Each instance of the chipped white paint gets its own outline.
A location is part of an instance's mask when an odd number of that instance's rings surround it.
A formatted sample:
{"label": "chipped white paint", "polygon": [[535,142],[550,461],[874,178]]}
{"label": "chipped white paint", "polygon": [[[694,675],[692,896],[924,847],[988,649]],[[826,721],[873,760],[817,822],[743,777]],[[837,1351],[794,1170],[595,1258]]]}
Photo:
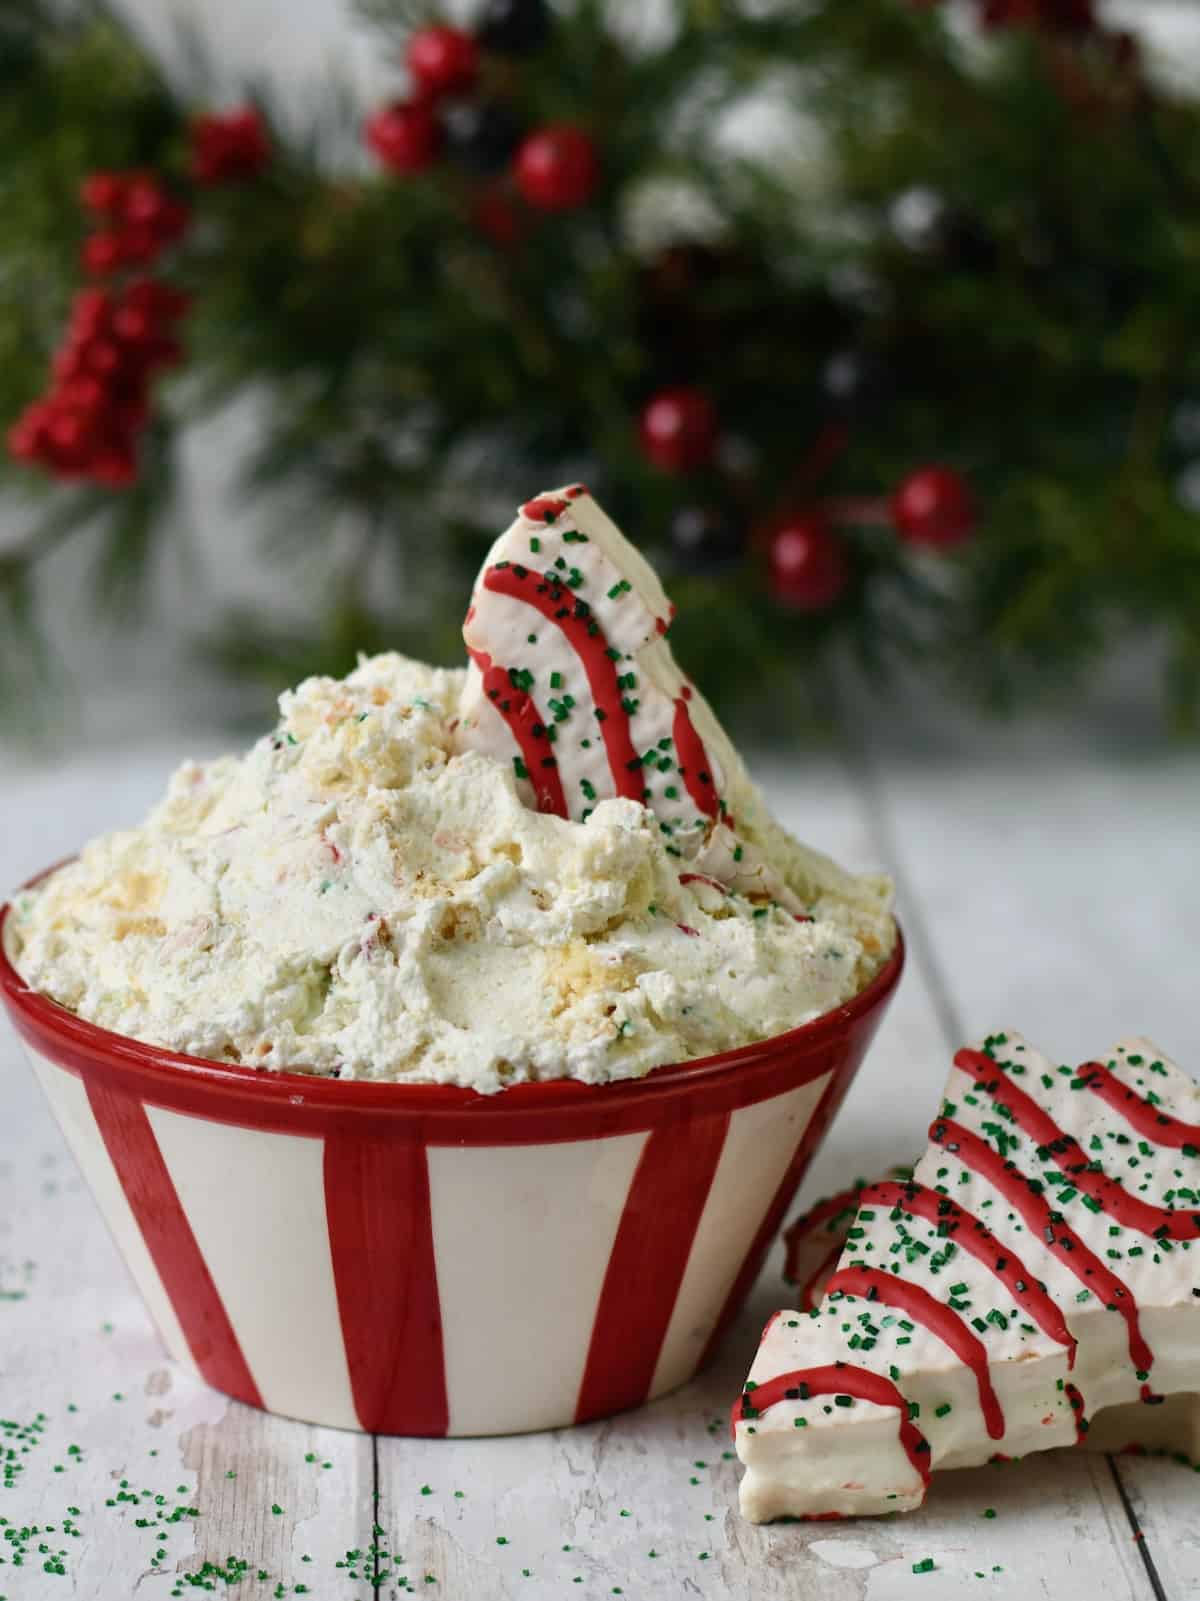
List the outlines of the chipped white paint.
{"label": "chipped white paint", "polygon": [[[737,1514],[725,1418],[761,1322],[777,1298],[779,1253],[775,1251],[748,1311],[709,1374],[640,1412],[587,1427],[510,1439],[379,1442],[379,1514],[390,1567],[442,1601],[539,1601],[688,1595],[699,1601],[1022,1601],[1044,1595],[1059,1601],[1152,1601],[1152,1591],[1107,1459],[1061,1452],[1036,1462],[943,1474],[921,1513],[870,1525],[749,1527]],[[79,1506],[80,1539],[66,1539],[75,1594],[99,1601],[167,1600],[176,1568],[240,1554],[289,1586],[305,1582],[314,1601],[371,1594],[334,1563],[370,1544],[375,1513],[371,1441],[273,1418],[230,1404],[163,1359],[158,1341],[8,1032],[0,1036],[0,1290],[26,1299],[0,1299],[0,1418],[49,1417],[0,1513],[12,1519],[59,1522],[66,1505]],[[1196,1046],[1191,955],[1200,945],[1194,802],[1200,770],[1194,758],[1162,756],[1125,768],[1079,749],[1048,759],[1035,789],[998,734],[972,766],[911,762],[901,750],[881,757],[874,789],[821,755],[763,776],[783,815],[803,833],[852,863],[897,860],[886,832],[898,834],[908,917],[921,913],[963,1031],[986,1029],[999,1011],[1059,1051],[1134,1023],[1185,1060]],[[920,940],[899,998],[804,1191],[808,1197],[917,1149],[944,1076],[947,1046]],[[12,883],[102,824],[139,812],[180,750],[88,769],[97,781],[81,787],[69,769],[1,791],[0,876]],[[1120,1460],[1119,1474],[1143,1519],[1149,1549],[1171,1601],[1200,1593],[1199,1479],[1171,1463]],[[164,1573],[147,1573],[155,1538],[134,1526],[143,1508],[104,1506],[122,1477],[199,1506],[201,1516],[171,1527]],[[32,1565],[0,1568],[0,1596],[27,1601],[71,1595],[72,1587]],[[876,751],[898,736],[882,727],[869,736]],[[402,1593],[389,1577],[378,1592],[393,1601]],[[928,1556],[936,1569],[916,1577],[911,1566]]]}
{"label": "chipped white paint", "polygon": [[810,1543],[807,1548],[809,1554],[817,1556],[834,1568],[859,1570],[877,1566],[881,1560],[874,1550],[864,1546],[857,1545],[850,1541],[818,1540]]}

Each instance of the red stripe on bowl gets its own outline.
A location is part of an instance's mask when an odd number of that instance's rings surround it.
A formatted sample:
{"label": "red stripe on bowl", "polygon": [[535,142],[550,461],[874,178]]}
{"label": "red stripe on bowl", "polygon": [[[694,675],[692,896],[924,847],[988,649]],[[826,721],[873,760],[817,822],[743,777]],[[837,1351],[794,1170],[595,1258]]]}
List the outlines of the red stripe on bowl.
{"label": "red stripe on bowl", "polygon": [[92,1112],[132,1212],[186,1338],[197,1367],[208,1384],[260,1409],[264,1405],[234,1330],[180,1202],[143,1104],[85,1076],[84,1083]]}
{"label": "red stripe on bowl", "polygon": [[347,1362],[356,1411],[364,1430],[377,1433],[440,1437],[448,1431],[449,1415],[427,1165],[424,1147],[411,1139],[361,1135],[329,1137],[324,1152],[324,1185],[332,1263]]}
{"label": "red stripe on bowl", "polygon": [[576,1410],[577,1423],[637,1405],[646,1400],[729,1127],[729,1113],[656,1128],[645,1144],[622,1214],[601,1293]]}

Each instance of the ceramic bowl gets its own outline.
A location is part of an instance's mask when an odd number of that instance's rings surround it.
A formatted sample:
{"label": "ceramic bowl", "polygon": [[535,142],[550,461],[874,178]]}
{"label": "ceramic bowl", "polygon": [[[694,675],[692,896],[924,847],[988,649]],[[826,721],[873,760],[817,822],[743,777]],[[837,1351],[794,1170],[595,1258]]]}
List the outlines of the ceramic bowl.
{"label": "ceramic bowl", "polygon": [[903,968],[903,941],[868,988],[846,1005],[772,1040],[603,1086],[564,1080],[517,1085],[491,1097],[453,1087],[341,1081],[220,1064],[145,1045],[86,1022],[25,985],[2,948],[7,906],[0,915],[0,990],[52,1109],[172,1356],[219,1390],[259,1408],[320,1424],[398,1435],[487,1435],[557,1427],[628,1409],[671,1390],[695,1374],[737,1311],[882,1018]]}

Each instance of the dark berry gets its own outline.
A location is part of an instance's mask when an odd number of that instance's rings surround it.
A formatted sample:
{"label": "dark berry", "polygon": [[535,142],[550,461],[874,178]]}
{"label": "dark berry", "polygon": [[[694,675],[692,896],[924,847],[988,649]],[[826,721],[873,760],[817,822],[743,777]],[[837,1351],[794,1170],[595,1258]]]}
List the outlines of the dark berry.
{"label": "dark berry", "polygon": [[703,571],[727,566],[741,560],[746,548],[746,531],[743,522],[722,508],[710,505],[685,505],[677,510],[670,521],[668,535],[671,549],[677,564],[682,570]]}
{"label": "dark berry", "polygon": [[834,414],[847,419],[863,420],[877,416],[885,410],[896,390],[894,373],[882,356],[868,349],[850,347],[834,352],[827,360],[821,372],[821,387],[824,396]]}
{"label": "dark berry", "polygon": [[483,175],[494,175],[506,167],[520,141],[521,129],[515,117],[508,107],[499,102],[461,100],[447,104],[441,113],[448,150],[463,167]]}
{"label": "dark berry", "polygon": [[476,28],[476,36],[483,47],[498,54],[520,55],[538,49],[547,39],[549,32],[549,16],[544,0],[487,0]]}

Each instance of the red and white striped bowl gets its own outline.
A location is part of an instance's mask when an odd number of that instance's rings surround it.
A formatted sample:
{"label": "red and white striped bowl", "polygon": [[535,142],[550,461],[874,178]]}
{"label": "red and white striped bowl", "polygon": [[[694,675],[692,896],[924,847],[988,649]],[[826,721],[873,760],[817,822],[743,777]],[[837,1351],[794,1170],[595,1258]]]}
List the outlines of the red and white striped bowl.
{"label": "red and white striped bowl", "polygon": [[217,1388],[257,1407],[322,1424],[402,1435],[484,1435],[554,1427],[607,1415],[662,1394],[692,1377],[742,1303],[795,1191],[873,1036],[903,967],[902,943],[869,988],[847,1005],[773,1040],[606,1086],[557,1081],[515,1086],[491,1097],[452,1087],[345,1082],[223,1065],[154,1048],[91,1025],[26,987],[3,951],[4,910],[0,915],[0,989],[45,1093],[172,1356]]}

